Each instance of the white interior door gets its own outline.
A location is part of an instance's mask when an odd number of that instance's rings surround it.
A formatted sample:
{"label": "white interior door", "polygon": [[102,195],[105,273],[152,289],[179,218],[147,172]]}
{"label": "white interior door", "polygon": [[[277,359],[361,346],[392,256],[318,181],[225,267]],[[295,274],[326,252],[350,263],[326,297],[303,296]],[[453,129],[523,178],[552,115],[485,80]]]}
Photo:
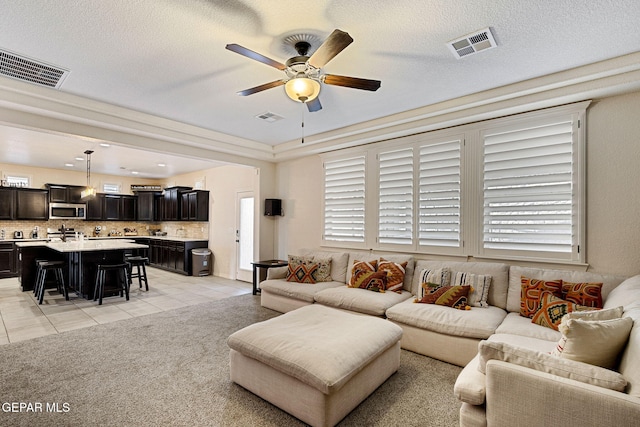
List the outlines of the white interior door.
{"label": "white interior door", "polygon": [[254,254],[254,218],[255,204],[253,192],[239,192],[237,195],[237,217],[236,240],[237,264],[236,279],[241,281],[252,282],[252,265]]}

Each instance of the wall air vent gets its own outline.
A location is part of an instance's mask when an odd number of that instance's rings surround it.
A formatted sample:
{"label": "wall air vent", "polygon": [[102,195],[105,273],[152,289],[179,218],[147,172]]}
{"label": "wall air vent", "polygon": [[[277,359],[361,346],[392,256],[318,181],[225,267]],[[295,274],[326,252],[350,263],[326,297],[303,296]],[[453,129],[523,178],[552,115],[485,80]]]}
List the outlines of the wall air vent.
{"label": "wall air vent", "polygon": [[271,112],[266,112],[255,116],[255,117],[261,120],[263,120],[271,123],[283,119],[283,117]]}
{"label": "wall air vent", "polygon": [[486,50],[497,47],[497,44],[489,27],[486,28],[448,42],[447,45],[457,59],[477,53]]}
{"label": "wall air vent", "polygon": [[69,71],[43,62],[30,59],[0,48],[0,75],[48,87],[59,89],[63,81],[69,73]]}

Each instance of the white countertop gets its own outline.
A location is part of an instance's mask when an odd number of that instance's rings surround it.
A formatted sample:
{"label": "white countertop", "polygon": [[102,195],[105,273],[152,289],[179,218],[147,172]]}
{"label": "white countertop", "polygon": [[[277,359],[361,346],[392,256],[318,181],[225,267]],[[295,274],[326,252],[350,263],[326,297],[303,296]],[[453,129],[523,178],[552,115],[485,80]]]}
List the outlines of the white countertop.
{"label": "white countertop", "polygon": [[74,252],[97,251],[110,250],[139,249],[148,248],[148,245],[134,243],[133,241],[125,239],[115,239],[111,240],[93,240],[62,242],[44,242],[40,241],[24,242],[18,242],[15,244],[19,247],[30,247],[37,246],[46,247],[61,253]]}

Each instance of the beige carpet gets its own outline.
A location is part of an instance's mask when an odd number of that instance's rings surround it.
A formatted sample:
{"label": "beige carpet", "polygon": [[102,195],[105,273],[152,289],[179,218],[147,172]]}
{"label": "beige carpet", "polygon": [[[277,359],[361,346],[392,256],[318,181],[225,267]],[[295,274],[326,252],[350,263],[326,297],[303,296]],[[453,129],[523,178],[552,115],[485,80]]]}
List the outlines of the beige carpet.
{"label": "beige carpet", "polygon": [[[301,422],[230,381],[229,377],[227,337],[235,331],[252,323],[274,317],[279,313],[260,307],[258,296],[245,295],[222,300],[11,344],[0,346],[0,426],[297,426]],[[459,405],[453,394],[453,385],[461,368],[402,350],[400,370],[341,422],[340,426],[457,426]]]}

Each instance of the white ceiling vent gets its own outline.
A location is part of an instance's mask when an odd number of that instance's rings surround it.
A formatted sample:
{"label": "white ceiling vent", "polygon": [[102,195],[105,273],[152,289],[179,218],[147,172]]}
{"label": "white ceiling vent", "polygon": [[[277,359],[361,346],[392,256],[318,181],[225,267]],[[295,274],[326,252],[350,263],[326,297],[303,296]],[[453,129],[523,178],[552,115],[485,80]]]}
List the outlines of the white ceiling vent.
{"label": "white ceiling vent", "polygon": [[20,55],[1,49],[0,50],[0,75],[48,87],[59,88],[66,77],[69,73],[69,71],[40,61],[36,61]]}
{"label": "white ceiling vent", "polygon": [[261,120],[267,121],[267,122],[271,123],[280,120],[281,120],[285,117],[283,117],[271,112],[266,112],[255,116],[255,117]]}
{"label": "white ceiling vent", "polygon": [[448,42],[447,45],[457,59],[477,53],[486,50],[487,50],[498,46],[492,34],[491,30],[488,26],[487,28],[480,30]]}

